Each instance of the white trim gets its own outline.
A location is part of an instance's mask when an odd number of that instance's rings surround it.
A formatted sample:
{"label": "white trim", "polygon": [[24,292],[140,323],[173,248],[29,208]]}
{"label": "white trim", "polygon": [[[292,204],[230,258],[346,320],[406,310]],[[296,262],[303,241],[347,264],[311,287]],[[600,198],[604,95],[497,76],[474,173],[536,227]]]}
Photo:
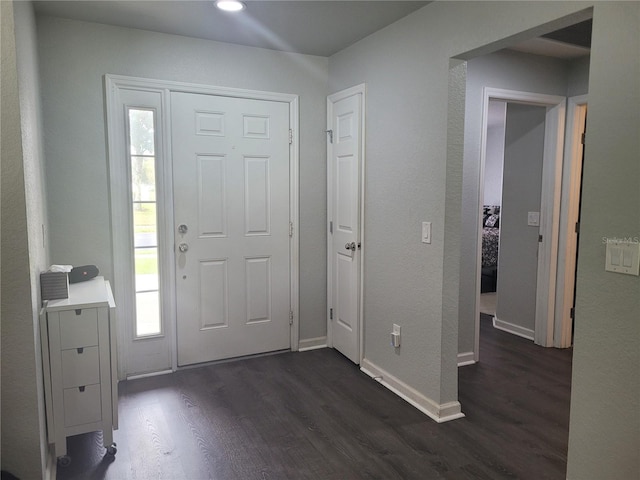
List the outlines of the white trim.
{"label": "white trim", "polygon": [[[293,224],[293,234],[290,240],[290,309],[294,312],[290,340],[292,352],[298,350],[299,334],[299,160],[299,99],[298,95],[195,84],[106,74],[105,79],[107,113],[111,224],[114,263],[113,267],[115,296],[118,300],[116,317],[122,319],[131,317],[133,310],[133,279],[129,249],[132,232],[130,223],[121,212],[130,210],[126,199],[128,195],[128,173],[120,157],[124,152],[119,152],[124,132],[119,93],[120,89],[136,90],[156,93],[162,96],[161,104],[163,135],[158,141],[162,157],[162,169],[165,185],[162,201],[166,207],[161,219],[169,236],[174,234],[173,223],[173,196],[171,188],[171,176],[170,92],[181,92],[289,103],[289,127],[293,132],[290,148],[290,220]],[[163,300],[165,332],[171,343],[171,367],[173,371],[177,370],[177,345],[175,313],[175,265],[172,248],[167,247],[170,253],[163,256],[164,260],[160,266],[165,268],[161,280],[165,293]],[[118,322],[118,338],[120,345],[118,359],[120,380],[126,378],[127,343],[128,339],[125,322]]]}
{"label": "white trim", "polygon": [[457,401],[450,402],[443,404],[439,404],[416,390],[412,387],[374,364],[365,358],[361,364],[361,371],[368,375],[374,379],[438,423],[442,423],[464,417],[465,416],[461,411],[461,404]]}
{"label": "white trim", "polygon": [[288,95],[289,108],[290,128],[293,132],[290,147],[290,220],[293,224],[292,235],[290,239],[290,275],[291,279],[290,292],[290,307],[293,314],[293,323],[290,332],[290,347],[292,351],[299,351],[299,322],[300,316],[299,293],[299,274],[300,270],[299,255],[300,249],[299,206],[299,152],[300,148],[299,131],[299,99],[298,95]]}
{"label": "white trim", "polygon": [[[158,215],[158,240],[161,300],[161,334],[145,337],[136,337],[134,324],[129,319],[135,318],[135,305],[131,208],[130,173],[127,167],[127,140],[125,136],[126,124],[123,107],[136,107],[153,109],[155,113],[156,131],[156,187],[161,199],[167,197],[167,186],[172,183],[167,180],[165,166],[169,158],[169,131],[167,94],[165,90],[137,85],[132,87],[124,83],[116,83],[106,74],[105,79],[107,101],[110,189],[111,227],[113,246],[113,268],[115,296],[118,300],[116,307],[118,350],[118,377],[122,380],[132,373],[147,373],[147,369],[160,368],[170,368],[172,361],[172,344],[175,337],[173,325],[174,311],[171,307],[172,295],[166,295],[169,290],[167,276],[172,272],[172,242],[166,242],[166,232],[172,231],[172,220],[168,219],[165,207],[173,205],[157,201]],[[161,365],[147,366],[142,359],[152,357],[162,351],[167,362]],[[132,343],[137,345],[135,353],[131,348]]]}
{"label": "white trim", "polygon": [[[359,266],[358,293],[358,313],[359,335],[358,356],[360,365],[364,358],[364,288],[363,284],[364,274],[364,264],[363,260],[366,247],[364,235],[365,199],[366,131],[366,82],[332,94],[327,97],[327,130],[332,130],[332,120],[333,104],[345,98],[355,95],[361,95],[360,114],[360,183],[359,188],[360,192],[359,211],[359,235],[358,242],[361,246],[359,252],[360,257]],[[333,304],[332,293],[332,236],[330,232],[329,222],[332,221],[331,214],[333,210],[332,199],[332,165],[329,157],[330,151],[327,147],[327,255],[327,307],[326,311],[327,327],[327,346],[332,348],[332,322],[330,318],[329,310]]]}
{"label": "white trim", "polygon": [[555,104],[550,103],[552,99],[548,100],[545,124],[544,152],[543,159],[540,222],[540,233],[543,237],[538,253],[538,265],[536,295],[535,332],[535,343],[550,348],[553,344],[556,281],[558,254],[560,207],[560,199],[562,184],[562,175],[566,110],[566,97],[555,97]]}
{"label": "white trim", "polygon": [[513,334],[532,341],[534,340],[535,332],[532,330],[524,327],[500,320],[496,317],[493,317],[493,324],[494,328]]}
{"label": "white trim", "polygon": [[[488,112],[489,100],[495,99],[524,104],[546,106],[544,150],[542,181],[540,232],[544,240],[539,247],[536,297],[535,342],[543,346],[553,346],[555,295],[549,292],[556,292],[556,276],[558,257],[558,237],[560,210],[560,198],[562,175],[565,111],[567,98],[560,96],[534,93],[487,87],[483,87],[483,93],[478,198],[478,219],[481,218],[484,194],[484,176],[486,157],[486,134],[488,122]],[[474,344],[475,361],[479,361],[481,266],[482,225],[479,221],[477,233],[476,256],[475,346]]]}
{"label": "white trim", "polygon": [[469,352],[458,353],[457,359],[458,363],[457,362],[458,367],[470,365],[477,363],[477,361],[475,357],[476,356],[476,352],[471,351]]}
{"label": "white trim", "polygon": [[169,374],[175,373],[173,369],[168,369],[170,370],[166,370],[148,373],[135,375],[127,376],[126,380],[128,381],[131,380],[135,380],[143,378],[147,378]]}
{"label": "white trim", "polygon": [[327,336],[318,337],[307,339],[303,339],[299,341],[298,350],[300,352],[313,350],[318,349],[327,348]]}
{"label": "white trim", "polygon": [[43,479],[48,480],[56,480],[57,476],[57,458],[55,455],[54,448],[53,444],[47,443],[45,454],[46,459],[45,462],[45,470],[43,473]]}
{"label": "white trim", "polygon": [[581,137],[586,115],[587,95],[569,97],[567,111],[566,140],[565,144],[560,217],[560,227],[558,252],[558,267],[556,291],[555,326],[553,340],[554,347],[565,348],[572,346],[572,329],[573,323],[570,312],[573,306],[575,285],[575,275],[577,248],[577,235],[574,227],[579,215],[582,172],[582,155],[584,147],[581,142]]}

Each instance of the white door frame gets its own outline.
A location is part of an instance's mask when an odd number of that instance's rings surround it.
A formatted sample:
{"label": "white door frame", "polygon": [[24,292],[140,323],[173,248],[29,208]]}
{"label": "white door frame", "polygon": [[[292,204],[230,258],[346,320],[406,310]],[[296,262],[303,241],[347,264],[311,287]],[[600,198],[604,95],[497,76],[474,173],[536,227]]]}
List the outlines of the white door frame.
{"label": "white door frame", "polygon": [[[362,83],[353,87],[332,94],[327,97],[327,131],[332,131],[333,104],[345,98],[358,94],[362,96],[360,116],[360,148],[361,154],[360,163],[360,194],[359,231],[361,248],[359,253],[360,257],[360,264],[358,284],[358,297],[359,363],[360,365],[364,357],[364,290],[363,286],[364,270],[364,256],[366,245],[364,235],[365,195],[365,156],[366,133],[365,129],[366,103],[366,84]],[[333,210],[333,168],[328,147],[327,152],[327,285],[327,309],[326,313],[327,325],[327,347],[333,347],[332,334],[332,321],[330,317],[330,309],[333,304],[332,284],[333,250],[330,227],[331,217]]]}
{"label": "white door frame", "polygon": [[[540,233],[544,240],[539,250],[537,284],[536,288],[535,343],[544,346],[553,346],[553,340],[557,263],[558,261],[558,239],[561,189],[566,98],[561,96],[525,92],[487,87],[483,87],[483,100],[478,199],[478,218],[481,218],[484,195],[484,175],[485,167],[489,100],[498,100],[546,107],[545,129],[540,220]],[[482,257],[482,222],[479,222],[477,236],[476,294],[475,317],[475,334],[474,361],[479,361],[480,303],[481,269]]]}
{"label": "white door frame", "polygon": [[[128,173],[124,160],[124,116],[120,108],[119,93],[120,89],[156,92],[162,96],[162,103],[157,117],[164,135],[158,146],[163,162],[161,176],[166,179],[164,191],[158,199],[164,204],[164,217],[159,219],[159,236],[170,239],[169,246],[160,259],[161,285],[164,289],[162,301],[163,322],[167,327],[165,334],[170,338],[171,350],[171,371],[178,370],[177,361],[174,242],[175,232],[173,216],[172,169],[170,115],[170,92],[181,92],[289,103],[290,153],[290,221],[292,225],[290,241],[290,307],[293,314],[293,322],[291,328],[291,351],[297,351],[299,340],[299,99],[298,95],[195,84],[107,74],[105,80],[108,142],[108,157],[110,188],[111,229],[113,248],[113,271],[116,306],[116,319],[134,318],[133,282],[131,253],[131,215],[123,215],[131,209],[128,203]],[[129,340],[126,321],[117,322],[120,347],[118,357],[119,379],[126,378]]]}
{"label": "white door frame", "polygon": [[582,180],[582,157],[584,146],[582,142],[582,135],[586,116],[587,94],[568,98],[565,150],[564,157],[560,222],[560,230],[556,300],[554,339],[554,347],[565,348],[572,346],[572,325],[571,310],[574,300],[576,259],[577,251],[577,235],[575,231],[575,226],[579,216],[581,184]]}

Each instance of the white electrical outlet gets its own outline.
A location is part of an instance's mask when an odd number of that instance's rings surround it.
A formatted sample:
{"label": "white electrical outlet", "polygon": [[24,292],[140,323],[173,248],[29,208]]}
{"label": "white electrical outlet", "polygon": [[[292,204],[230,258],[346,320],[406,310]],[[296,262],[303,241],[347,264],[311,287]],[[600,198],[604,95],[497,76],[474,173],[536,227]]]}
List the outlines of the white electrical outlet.
{"label": "white electrical outlet", "polygon": [[393,324],[393,330],[391,334],[391,345],[395,348],[396,348],[400,347],[401,333],[401,328],[398,324]]}
{"label": "white electrical outlet", "polygon": [[422,222],[422,243],[430,244],[431,242],[431,222]]}

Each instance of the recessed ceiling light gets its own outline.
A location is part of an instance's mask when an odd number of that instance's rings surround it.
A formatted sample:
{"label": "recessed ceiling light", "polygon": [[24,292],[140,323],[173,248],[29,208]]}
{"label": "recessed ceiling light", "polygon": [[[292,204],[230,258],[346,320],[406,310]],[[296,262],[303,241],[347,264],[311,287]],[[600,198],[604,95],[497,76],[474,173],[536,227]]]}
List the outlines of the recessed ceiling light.
{"label": "recessed ceiling light", "polygon": [[219,9],[230,12],[237,12],[242,10],[246,7],[244,3],[236,0],[218,0],[214,3]]}

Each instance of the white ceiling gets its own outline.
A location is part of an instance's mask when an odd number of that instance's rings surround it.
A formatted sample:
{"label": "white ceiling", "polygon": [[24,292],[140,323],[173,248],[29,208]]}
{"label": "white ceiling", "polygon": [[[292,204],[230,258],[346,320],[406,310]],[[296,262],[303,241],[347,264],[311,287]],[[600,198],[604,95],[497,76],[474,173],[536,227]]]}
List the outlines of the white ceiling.
{"label": "white ceiling", "polygon": [[270,1],[245,1],[247,8],[237,15],[219,11],[210,0],[194,1],[121,0],[99,1],[74,0],[70,1],[44,0],[34,2],[37,15],[45,15],[214,40],[224,42],[328,57],[376,31],[394,22],[429,3],[428,1],[326,1]]}

